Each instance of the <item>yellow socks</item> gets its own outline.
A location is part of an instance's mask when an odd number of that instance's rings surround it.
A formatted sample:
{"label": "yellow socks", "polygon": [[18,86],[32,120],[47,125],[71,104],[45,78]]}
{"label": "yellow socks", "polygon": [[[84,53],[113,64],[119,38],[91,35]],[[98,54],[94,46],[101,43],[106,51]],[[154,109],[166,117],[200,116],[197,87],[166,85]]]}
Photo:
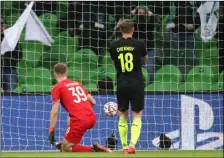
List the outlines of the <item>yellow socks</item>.
{"label": "yellow socks", "polygon": [[119,133],[121,142],[123,149],[127,149],[128,147],[127,141],[128,135],[128,128],[127,119],[125,118],[120,118],[118,126]]}
{"label": "yellow socks", "polygon": [[142,122],[140,118],[134,118],[131,128],[131,137],[130,146],[135,147],[136,144],[140,136],[142,124]]}
{"label": "yellow socks", "polygon": [[[128,126],[127,119],[125,118],[120,118],[118,126],[119,134],[120,134],[120,138],[123,149],[127,149],[128,147],[127,141],[128,137]],[[131,128],[131,137],[130,146],[135,147],[136,144],[140,136],[142,124],[142,122],[140,118],[135,118],[133,121]]]}

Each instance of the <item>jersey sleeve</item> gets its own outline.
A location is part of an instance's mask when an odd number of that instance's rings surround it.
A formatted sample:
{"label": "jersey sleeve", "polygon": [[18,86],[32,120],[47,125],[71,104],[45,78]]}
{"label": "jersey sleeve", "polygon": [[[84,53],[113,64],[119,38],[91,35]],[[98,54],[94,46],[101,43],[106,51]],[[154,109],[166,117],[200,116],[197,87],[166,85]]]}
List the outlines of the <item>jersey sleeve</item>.
{"label": "jersey sleeve", "polygon": [[54,87],[51,92],[52,98],[52,100],[53,102],[60,101],[60,89],[58,87]]}
{"label": "jersey sleeve", "polygon": [[141,41],[142,54],[142,58],[143,57],[147,55],[146,47],[144,43],[144,42]]}
{"label": "jersey sleeve", "polygon": [[115,58],[115,53],[113,51],[113,44],[111,43],[109,47],[109,52],[112,60],[115,60],[116,56]]}

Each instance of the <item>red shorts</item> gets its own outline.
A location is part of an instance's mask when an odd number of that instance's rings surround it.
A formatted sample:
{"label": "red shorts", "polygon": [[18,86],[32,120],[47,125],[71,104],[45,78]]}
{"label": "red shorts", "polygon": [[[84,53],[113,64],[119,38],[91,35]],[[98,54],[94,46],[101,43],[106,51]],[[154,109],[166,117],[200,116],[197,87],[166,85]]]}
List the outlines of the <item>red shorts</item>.
{"label": "red shorts", "polygon": [[83,120],[75,120],[75,121],[71,119],[70,122],[70,123],[67,129],[64,137],[68,142],[76,144],[79,144],[83,136],[87,130],[93,128],[95,126],[96,122],[96,116],[94,115],[90,116],[87,119]]}

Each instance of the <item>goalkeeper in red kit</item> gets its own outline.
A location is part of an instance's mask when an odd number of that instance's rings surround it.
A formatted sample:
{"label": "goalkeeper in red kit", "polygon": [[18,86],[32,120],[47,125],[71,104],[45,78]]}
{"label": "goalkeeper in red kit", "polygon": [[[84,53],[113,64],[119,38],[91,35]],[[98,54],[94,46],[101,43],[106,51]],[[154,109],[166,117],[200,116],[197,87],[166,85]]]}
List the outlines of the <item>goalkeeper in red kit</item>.
{"label": "goalkeeper in red kit", "polygon": [[70,118],[70,122],[65,133],[63,143],[62,141],[61,150],[63,152],[111,152],[111,150],[99,144],[94,144],[91,146],[86,146],[79,144],[82,138],[86,131],[94,127],[96,123],[96,116],[92,106],[96,104],[95,100],[85,89],[81,83],[73,81],[67,79],[67,66],[62,63],[57,63],[54,67],[54,76],[58,83],[52,90],[52,98],[53,102],[50,119],[49,138],[50,143],[53,145],[56,143],[54,136],[55,126],[57,121],[60,104],[62,105],[64,109],[68,112]]}

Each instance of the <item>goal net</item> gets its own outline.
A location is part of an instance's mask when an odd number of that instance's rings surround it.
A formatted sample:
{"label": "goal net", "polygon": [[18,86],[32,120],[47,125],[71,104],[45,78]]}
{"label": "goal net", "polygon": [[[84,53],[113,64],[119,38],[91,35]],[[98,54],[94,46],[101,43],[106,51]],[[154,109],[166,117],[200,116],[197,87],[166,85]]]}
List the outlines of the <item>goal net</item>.
{"label": "goal net", "polygon": [[[150,2],[121,1],[95,2],[42,1],[33,3],[32,10],[36,15],[37,19],[32,15],[25,24],[14,51],[10,51],[2,54],[1,50],[1,151],[26,150],[56,150],[54,146],[49,145],[48,132],[51,106],[51,88],[56,84],[52,72],[53,65],[60,62],[68,64],[69,79],[80,81],[88,91],[92,92],[98,104],[94,107],[97,117],[97,125],[85,134],[81,143],[86,145],[90,145],[96,142],[106,145],[106,140],[114,132],[117,142],[116,149],[121,149],[120,141],[117,127],[119,117],[108,118],[104,113],[103,105],[109,101],[116,102],[116,71],[112,63],[108,50],[109,42],[121,37],[118,26],[119,19],[131,18],[135,24],[135,31],[133,36],[144,41],[146,45],[149,58],[148,63],[142,66],[142,70],[145,83],[145,108],[143,113],[141,137],[135,148],[142,150],[153,150],[158,149],[159,136],[164,133],[173,140],[172,149],[192,150],[197,149],[223,149],[223,61],[222,57],[223,51],[223,18],[223,14],[219,8],[223,7],[223,2],[207,2],[210,4],[195,2]],[[17,1],[1,2],[1,43],[3,43],[4,36],[3,31],[23,20],[18,20],[24,12],[27,7],[24,2]],[[67,124],[67,113],[61,108],[56,129],[56,141],[62,141]],[[45,44],[42,39],[49,41],[52,37],[52,42]],[[34,41],[26,39],[35,39],[38,34],[39,40]],[[13,45],[12,39],[8,39],[9,44]],[[129,128],[132,120],[130,116],[129,123]],[[14,32],[10,35],[14,37]],[[46,29],[45,33],[42,28]]]}

